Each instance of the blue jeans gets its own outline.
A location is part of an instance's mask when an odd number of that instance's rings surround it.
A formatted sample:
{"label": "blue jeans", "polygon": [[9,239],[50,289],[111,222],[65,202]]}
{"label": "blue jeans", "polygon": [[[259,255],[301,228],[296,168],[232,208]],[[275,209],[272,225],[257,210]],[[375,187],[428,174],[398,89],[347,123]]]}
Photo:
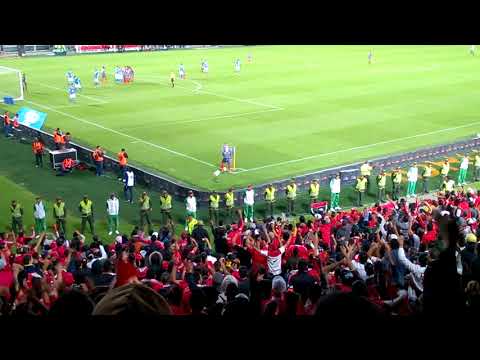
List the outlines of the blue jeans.
{"label": "blue jeans", "polygon": [[96,176],[101,176],[103,172],[103,161],[97,161],[95,162],[96,168]]}
{"label": "blue jeans", "polygon": [[11,126],[9,125],[4,125],[4,133],[6,137],[9,137],[11,130]]}
{"label": "blue jeans", "polygon": [[125,199],[130,202],[134,201],[133,200],[133,187],[131,186],[125,186],[124,189]]}

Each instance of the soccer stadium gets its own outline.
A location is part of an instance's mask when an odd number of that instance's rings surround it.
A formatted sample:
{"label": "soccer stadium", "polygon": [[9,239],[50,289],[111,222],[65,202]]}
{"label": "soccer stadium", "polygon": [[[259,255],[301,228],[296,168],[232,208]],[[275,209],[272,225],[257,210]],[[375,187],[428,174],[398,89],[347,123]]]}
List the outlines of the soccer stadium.
{"label": "soccer stadium", "polygon": [[438,313],[448,308],[461,313],[478,312],[480,292],[480,247],[477,243],[480,202],[480,125],[477,94],[480,59],[475,45],[438,46],[374,45],[283,46],[191,45],[0,45],[0,109],[2,132],[0,139],[0,311],[1,315],[67,316],[82,310],[84,315],[201,315],[206,317],[245,316],[280,317],[333,316],[338,303],[356,315],[386,319]]}

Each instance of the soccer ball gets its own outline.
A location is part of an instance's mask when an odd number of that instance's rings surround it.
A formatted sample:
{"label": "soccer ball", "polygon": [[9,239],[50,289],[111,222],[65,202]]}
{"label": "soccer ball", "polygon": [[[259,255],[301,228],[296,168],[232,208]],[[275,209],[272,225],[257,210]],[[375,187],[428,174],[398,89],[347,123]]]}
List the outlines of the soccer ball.
{"label": "soccer ball", "polygon": [[214,171],[213,175],[216,177],[218,177],[220,175],[221,171],[219,170],[215,170],[217,171]]}

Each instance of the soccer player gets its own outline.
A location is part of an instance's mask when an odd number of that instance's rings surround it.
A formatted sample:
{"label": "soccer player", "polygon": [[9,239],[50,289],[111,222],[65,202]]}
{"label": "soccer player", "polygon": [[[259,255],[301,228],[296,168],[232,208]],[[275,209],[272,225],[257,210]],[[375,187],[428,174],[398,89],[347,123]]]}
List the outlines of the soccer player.
{"label": "soccer player", "polygon": [[207,60],[205,60],[207,59],[203,60],[202,67],[202,72],[206,74],[208,74],[209,68]]}
{"label": "soccer player", "polygon": [[114,71],[115,81],[117,83],[123,83],[124,79],[124,76],[123,71],[120,67],[116,66]]}
{"label": "soccer player", "polygon": [[23,90],[26,94],[27,90],[27,84],[26,77],[25,73],[22,73],[22,82]]}
{"label": "soccer player", "polygon": [[80,77],[75,76],[74,79],[74,83],[75,89],[78,91],[76,92],[80,92],[82,88],[81,82],[79,78]]}
{"label": "soccer player", "polygon": [[102,66],[101,73],[101,79],[102,83],[105,83],[107,79],[106,70],[105,66]]}
{"label": "soccer player", "polygon": [[470,50],[469,50],[471,55],[474,56],[475,54],[475,45],[471,45]]}
{"label": "soccer player", "polygon": [[76,100],[76,89],[74,85],[72,84],[70,84],[70,85],[67,92],[68,92],[69,100],[71,102],[75,102]]}
{"label": "soccer player", "polygon": [[373,57],[373,52],[371,49],[368,54],[368,64],[371,64]]}
{"label": "soccer player", "polygon": [[175,76],[174,72],[171,72],[170,76],[170,80],[172,85],[172,89],[175,85],[174,83],[175,81]]}
{"label": "soccer player", "polygon": [[241,62],[240,64],[240,60],[238,57],[235,62],[235,72],[239,73],[240,72]]}
{"label": "soccer player", "polygon": [[93,78],[94,82],[94,86],[97,87],[99,86],[100,80],[100,73],[97,68],[96,70],[95,68],[94,72],[94,76]]}
{"label": "soccer player", "polygon": [[70,85],[74,83],[74,79],[75,77],[73,72],[71,71],[69,71],[66,73],[67,83]]}
{"label": "soccer player", "polygon": [[183,64],[180,64],[179,67],[179,76],[181,80],[184,80],[185,78],[185,69]]}
{"label": "soccer player", "polygon": [[223,172],[225,171],[225,167],[227,167],[228,171],[231,172],[231,165],[233,152],[231,147],[227,144],[224,144],[222,150],[222,161],[220,166],[220,170]]}

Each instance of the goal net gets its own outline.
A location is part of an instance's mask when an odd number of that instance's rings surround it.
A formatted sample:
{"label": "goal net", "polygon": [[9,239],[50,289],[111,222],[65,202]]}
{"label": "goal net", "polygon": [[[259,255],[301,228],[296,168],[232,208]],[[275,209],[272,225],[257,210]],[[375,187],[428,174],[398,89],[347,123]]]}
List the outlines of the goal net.
{"label": "goal net", "polygon": [[0,94],[1,98],[8,96],[12,97],[15,100],[24,100],[24,95],[22,83],[22,76],[21,71],[16,69],[0,66]]}

